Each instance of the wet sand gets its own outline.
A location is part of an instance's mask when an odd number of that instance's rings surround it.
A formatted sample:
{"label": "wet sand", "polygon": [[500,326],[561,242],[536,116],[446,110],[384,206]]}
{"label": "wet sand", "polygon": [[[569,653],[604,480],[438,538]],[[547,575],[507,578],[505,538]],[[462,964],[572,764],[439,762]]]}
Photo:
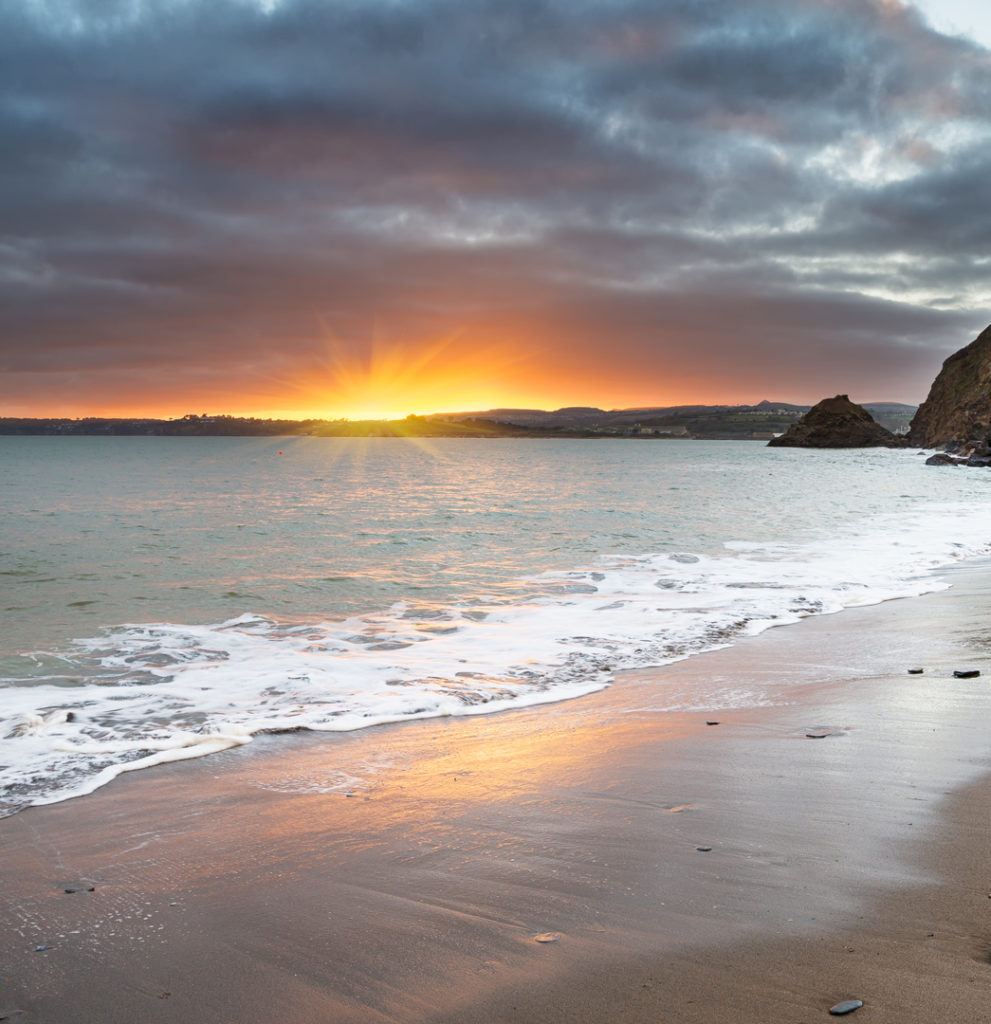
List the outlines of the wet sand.
{"label": "wet sand", "polygon": [[[606,692],[552,707],[493,716],[421,722],[344,735],[269,737],[213,757],[125,775],[96,794],[0,820],[0,1011],[22,1010],[22,1021],[357,1022],[799,1022],[829,1019],[828,1007],[846,998],[863,999],[857,1020],[973,1022],[991,1018],[991,744],[987,733],[991,703],[991,571],[955,570],[949,592],[811,619],[665,669],[623,676]],[[778,698],[769,707],[658,713],[713,678],[741,688],[772,683]],[[981,668],[978,679],[953,679],[954,668]]]}

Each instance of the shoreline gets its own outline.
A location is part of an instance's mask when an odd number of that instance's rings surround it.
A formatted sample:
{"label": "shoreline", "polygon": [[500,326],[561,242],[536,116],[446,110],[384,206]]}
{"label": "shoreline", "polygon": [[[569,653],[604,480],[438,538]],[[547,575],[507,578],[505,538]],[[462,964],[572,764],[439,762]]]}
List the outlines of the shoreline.
{"label": "shoreline", "polygon": [[[991,869],[984,825],[991,811],[991,764],[981,725],[991,702],[991,679],[952,679],[953,668],[984,667],[991,573],[986,565],[952,569],[947,591],[819,616],[650,672],[627,673],[602,693],[529,711],[386,726],[360,733],[272,737],[204,759],[127,774],[94,794],[0,819],[4,975],[0,1008],[22,1009],[28,1021],[169,1019],[335,1021],[791,1020],[814,1019],[843,998],[861,998],[873,1020],[979,1020],[991,981],[984,943]],[[780,681],[782,702],[770,708],[657,714],[667,692],[715,675]]]}

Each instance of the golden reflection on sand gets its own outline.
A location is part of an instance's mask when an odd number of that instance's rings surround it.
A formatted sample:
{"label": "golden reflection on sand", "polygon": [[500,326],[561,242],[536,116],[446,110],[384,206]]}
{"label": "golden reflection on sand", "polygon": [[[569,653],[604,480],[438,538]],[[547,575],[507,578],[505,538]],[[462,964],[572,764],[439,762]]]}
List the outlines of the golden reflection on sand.
{"label": "golden reflection on sand", "polygon": [[[261,826],[267,841],[283,836],[297,844],[305,837],[346,844],[354,850],[355,838],[346,832],[350,823],[370,847],[382,843],[382,833],[394,830],[438,838],[462,826],[461,819],[482,807],[498,812],[499,806],[536,809],[566,792],[594,784],[595,796],[606,794],[630,748],[686,735],[700,728],[698,716],[597,714],[595,706],[604,700],[586,697],[582,713],[545,708],[491,716],[432,721],[376,728],[360,735],[314,737],[299,759],[267,758],[251,765],[250,786],[279,796],[265,802]],[[337,826],[347,838],[331,837]],[[324,779],[325,792],[313,792],[320,784]]]}

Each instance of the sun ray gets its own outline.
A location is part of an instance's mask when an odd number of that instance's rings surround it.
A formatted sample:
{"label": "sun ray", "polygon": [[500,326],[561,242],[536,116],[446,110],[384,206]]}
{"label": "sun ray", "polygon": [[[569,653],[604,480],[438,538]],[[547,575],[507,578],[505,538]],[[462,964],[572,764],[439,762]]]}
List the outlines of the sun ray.
{"label": "sun ray", "polygon": [[337,331],[322,317],[318,317],[320,340],[317,350],[303,363],[279,377],[278,385],[297,395],[296,404],[318,410],[328,418],[397,420],[412,413],[422,414],[490,407],[513,388],[498,387],[499,380],[518,376],[533,352],[524,346],[500,342],[476,343],[464,327],[455,328],[435,337],[411,336],[396,339],[373,324],[369,337],[356,340]]}

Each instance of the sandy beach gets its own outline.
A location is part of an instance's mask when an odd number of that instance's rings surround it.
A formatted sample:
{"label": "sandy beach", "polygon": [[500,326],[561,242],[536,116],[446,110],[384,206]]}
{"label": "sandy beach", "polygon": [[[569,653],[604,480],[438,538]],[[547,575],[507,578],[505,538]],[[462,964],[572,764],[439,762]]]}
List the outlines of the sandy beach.
{"label": "sandy beach", "polygon": [[[380,1022],[812,1022],[843,999],[859,999],[858,1021],[969,1022],[991,1019],[991,755],[986,728],[991,708],[991,571],[985,566],[952,571],[950,591],[807,620],[667,668],[621,676],[609,690],[577,701],[500,715],[418,722],[341,735],[271,736],[213,757],[133,773],[84,798],[32,809],[0,821],[1,1017],[29,1021]],[[774,680],[778,695],[767,707],[658,713],[691,692],[693,679]],[[954,679],[954,669],[980,668],[978,678]]]}

